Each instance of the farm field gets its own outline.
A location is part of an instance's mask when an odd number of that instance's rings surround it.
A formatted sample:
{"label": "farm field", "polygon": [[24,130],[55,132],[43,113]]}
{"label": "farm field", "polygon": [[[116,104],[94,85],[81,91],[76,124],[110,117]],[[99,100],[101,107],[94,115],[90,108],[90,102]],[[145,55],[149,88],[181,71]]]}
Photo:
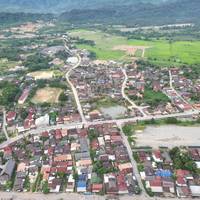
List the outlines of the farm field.
{"label": "farm field", "polygon": [[88,40],[92,40],[94,41],[96,45],[94,46],[84,45],[86,44],[77,45],[78,48],[85,49],[95,52],[97,56],[97,59],[104,60],[122,60],[130,58],[131,57],[127,56],[125,52],[118,50],[114,50],[112,49],[120,45],[126,45],[127,43],[127,39],[119,36],[116,36],[101,32],[102,31],[95,31],[79,30],[75,30],[69,32],[71,36],[78,37]]}
{"label": "farm field", "polygon": [[32,99],[32,102],[36,104],[43,103],[58,103],[60,94],[61,94],[63,90],[58,88],[56,88],[44,87],[46,88],[38,89],[35,95]]}
{"label": "farm field", "polygon": [[[141,47],[146,48],[145,52],[144,57],[151,61],[155,63],[161,63],[164,65],[174,65],[189,64],[193,64],[200,63],[200,41],[178,41],[170,42],[166,40],[156,40],[152,41],[138,40],[129,40],[125,37],[118,36],[105,33],[98,31],[78,30],[74,30],[69,32],[70,36],[79,37],[88,40],[93,40],[96,45],[92,46],[82,44],[77,46],[78,48],[85,49],[95,52],[97,56],[97,59],[107,60],[111,59],[112,60],[119,60],[126,61],[131,59],[130,51],[128,55],[127,52],[119,49],[118,47],[121,45],[124,45],[132,47],[135,51],[134,57],[141,57],[142,53],[140,49]],[[139,49],[136,47],[140,47]]]}

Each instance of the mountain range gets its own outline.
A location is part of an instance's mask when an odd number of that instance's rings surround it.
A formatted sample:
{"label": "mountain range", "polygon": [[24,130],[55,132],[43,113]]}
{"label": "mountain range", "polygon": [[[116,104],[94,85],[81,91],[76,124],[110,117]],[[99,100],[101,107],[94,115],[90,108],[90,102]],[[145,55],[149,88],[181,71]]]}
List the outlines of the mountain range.
{"label": "mountain range", "polygon": [[176,0],[0,0],[0,11],[9,12],[33,12],[58,13],[68,11],[70,11],[74,9],[82,10],[83,9],[97,9],[106,7],[125,6],[133,5],[141,3],[145,3],[158,4],[168,1],[171,2]]}
{"label": "mountain range", "polygon": [[[0,24],[4,19],[6,14],[4,13],[9,13],[10,21],[14,20],[17,18],[14,13],[13,20],[11,13],[21,12],[26,13],[43,13],[41,14],[49,13],[53,13],[55,17],[62,21],[67,21],[73,23],[98,23],[115,24],[138,25],[158,25],[180,23],[194,23],[199,24],[200,14],[200,0],[0,0],[0,12],[5,14],[0,15]],[[34,20],[36,17],[34,15]],[[16,16],[20,16],[19,14]]]}
{"label": "mountain range", "polygon": [[103,23],[116,24],[137,25],[159,25],[181,23],[192,23],[199,24],[200,14],[200,0],[180,0],[174,1],[168,0],[170,1],[154,1],[152,4],[152,1],[140,2],[136,2],[133,4],[112,4],[114,5],[99,8],[89,9],[77,9],[65,12],[60,15],[61,20],[65,20],[69,21],[73,23]]}

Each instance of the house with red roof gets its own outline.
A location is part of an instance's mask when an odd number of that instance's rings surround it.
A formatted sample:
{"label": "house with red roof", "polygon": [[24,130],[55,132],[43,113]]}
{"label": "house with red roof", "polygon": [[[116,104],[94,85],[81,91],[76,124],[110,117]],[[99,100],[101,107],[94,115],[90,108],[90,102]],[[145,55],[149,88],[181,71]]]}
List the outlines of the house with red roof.
{"label": "house with red roof", "polygon": [[147,188],[151,188],[151,191],[154,193],[163,193],[163,190],[161,177],[157,177],[154,179],[146,182],[146,186]]}
{"label": "house with red roof", "polygon": [[58,140],[62,139],[62,134],[61,129],[56,129],[55,133],[55,137],[57,141]]}
{"label": "house with red roof", "polygon": [[24,104],[29,95],[30,91],[30,90],[31,89],[28,88],[24,89],[19,99],[18,100],[18,104],[22,105],[23,104]]}
{"label": "house with red roof", "polygon": [[10,112],[7,112],[6,119],[8,124],[9,124],[15,120],[16,118],[16,112],[12,111],[8,111]]}
{"label": "house with red roof", "polygon": [[101,192],[103,188],[103,184],[94,183],[93,185],[92,183],[92,191],[93,193],[97,193]]}
{"label": "house with red roof", "polygon": [[120,173],[117,177],[117,182],[118,190],[118,194],[128,194],[129,192],[128,193],[128,188],[126,183],[124,174],[122,173]]}
{"label": "house with red roof", "polygon": [[152,156],[154,160],[154,161],[159,163],[160,161],[162,164],[163,160],[162,155],[160,151],[161,150],[155,150],[152,155]]}

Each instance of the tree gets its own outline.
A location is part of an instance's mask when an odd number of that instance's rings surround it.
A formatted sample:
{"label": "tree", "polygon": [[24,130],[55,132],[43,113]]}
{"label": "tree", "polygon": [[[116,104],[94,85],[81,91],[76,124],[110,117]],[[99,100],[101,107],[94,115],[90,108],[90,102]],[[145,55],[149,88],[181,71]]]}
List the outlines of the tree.
{"label": "tree", "polygon": [[0,96],[0,105],[8,106],[13,104],[15,101],[17,97],[20,92],[20,88],[16,85],[12,83],[8,82],[2,82],[0,85],[0,89],[2,89]]}
{"label": "tree", "polygon": [[123,129],[124,134],[127,136],[131,136],[134,132],[133,126],[130,124],[125,124],[127,125],[123,126],[122,131]]}
{"label": "tree", "polygon": [[28,191],[30,191],[30,180],[29,176],[26,176],[24,183],[24,188]]}
{"label": "tree", "polygon": [[48,194],[50,190],[49,189],[48,182],[46,181],[44,181],[42,186],[42,190],[44,194]]}
{"label": "tree", "polygon": [[59,101],[63,102],[68,101],[68,96],[63,92],[62,92],[59,97]]}
{"label": "tree", "polygon": [[98,132],[94,129],[89,129],[89,133],[88,136],[90,141],[94,141],[93,140],[98,138]]}

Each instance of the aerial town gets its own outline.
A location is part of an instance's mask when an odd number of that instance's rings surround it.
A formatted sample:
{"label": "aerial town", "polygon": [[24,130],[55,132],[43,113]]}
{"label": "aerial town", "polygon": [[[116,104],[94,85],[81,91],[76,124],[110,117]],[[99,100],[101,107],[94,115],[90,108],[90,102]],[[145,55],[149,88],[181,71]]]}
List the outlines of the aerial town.
{"label": "aerial town", "polygon": [[[193,75],[190,67],[180,68],[152,67],[141,60],[133,60],[128,63],[110,60],[109,61],[94,59],[89,50],[76,48],[76,44],[80,39],[74,38],[69,34],[47,33],[39,33],[40,29],[53,28],[54,23],[29,23],[1,31],[0,37],[9,50],[13,44],[6,44],[5,33],[11,33],[6,38],[14,41],[17,48],[16,55],[9,55],[14,65],[9,69],[2,69],[0,77],[0,102],[1,106],[0,121],[1,134],[0,139],[0,190],[7,192],[35,193],[40,192],[45,194],[54,193],[78,193],[86,195],[94,195],[104,196],[108,195],[119,197],[126,195],[148,199],[155,197],[159,199],[175,198],[200,198],[200,148],[194,138],[194,145],[162,146],[162,140],[158,141],[161,145],[156,148],[152,146],[137,146],[135,132],[143,131],[146,124],[167,123],[171,124],[180,123],[187,123],[194,124],[199,123],[200,95],[200,80],[198,76]],[[29,38],[31,43],[26,41],[20,42],[15,41],[16,38]],[[9,60],[4,60],[5,65]]]}

